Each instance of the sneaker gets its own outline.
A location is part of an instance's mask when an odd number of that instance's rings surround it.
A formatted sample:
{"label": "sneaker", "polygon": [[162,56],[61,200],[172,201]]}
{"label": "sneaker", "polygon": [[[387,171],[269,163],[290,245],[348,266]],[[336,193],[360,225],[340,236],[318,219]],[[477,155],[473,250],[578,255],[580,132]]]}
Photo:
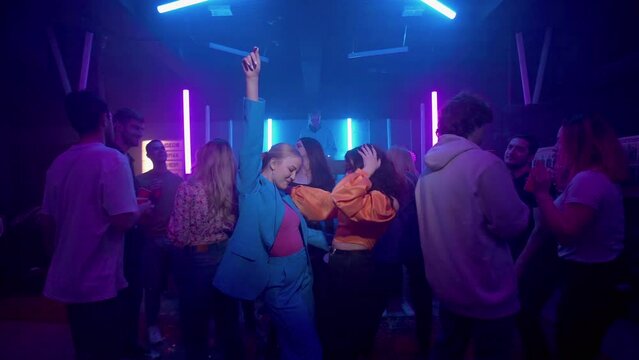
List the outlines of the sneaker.
{"label": "sneaker", "polygon": [[148,338],[150,343],[152,344],[156,344],[160,343],[166,339],[162,336],[162,335],[158,326],[150,326],[148,329]]}

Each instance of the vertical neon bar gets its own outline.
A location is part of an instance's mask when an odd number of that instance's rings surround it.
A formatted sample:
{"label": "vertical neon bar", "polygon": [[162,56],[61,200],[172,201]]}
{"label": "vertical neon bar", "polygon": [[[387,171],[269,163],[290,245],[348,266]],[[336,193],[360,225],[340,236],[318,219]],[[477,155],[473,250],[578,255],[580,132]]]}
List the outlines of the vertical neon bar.
{"label": "vertical neon bar", "polygon": [[353,148],[353,142],[352,123],[352,118],[347,118],[347,150],[349,150]]}
{"label": "vertical neon bar", "polygon": [[91,58],[92,45],[93,39],[94,34],[90,32],[85,32],[85,39],[83,51],[82,61],[80,75],[79,79],[78,90],[85,90],[87,86],[88,75]]}
{"label": "vertical neon bar", "polygon": [[183,121],[184,143],[184,150],[185,172],[187,174],[191,174],[191,170],[192,166],[191,161],[191,142],[190,119],[190,105],[189,90],[184,88],[183,93]]}
{"label": "vertical neon bar", "polygon": [[233,147],[233,136],[234,138],[233,129],[233,119],[229,119],[229,129],[228,140],[231,147]]}
{"label": "vertical neon bar", "polygon": [[387,117],[386,122],[387,140],[387,147],[389,150],[392,145],[391,123],[391,119]]}
{"label": "vertical neon bar", "polygon": [[211,137],[211,132],[210,113],[210,106],[206,104],[205,111],[205,139],[207,144],[210,141]]}
{"label": "vertical neon bar", "polygon": [[[420,133],[419,131],[420,139],[420,156],[422,159],[426,152],[426,133],[427,135],[426,126],[425,104],[422,102],[420,105]],[[420,161],[421,169],[422,173],[424,170],[424,161]]]}
{"label": "vertical neon bar", "polygon": [[267,121],[267,152],[272,147],[273,139],[273,133],[272,124],[273,120],[270,118],[268,118]]}
{"label": "vertical neon bar", "polygon": [[438,139],[437,133],[438,125],[438,108],[437,91],[432,91],[431,94],[431,113],[432,119],[431,123],[432,133],[432,144],[433,146],[437,143]]}

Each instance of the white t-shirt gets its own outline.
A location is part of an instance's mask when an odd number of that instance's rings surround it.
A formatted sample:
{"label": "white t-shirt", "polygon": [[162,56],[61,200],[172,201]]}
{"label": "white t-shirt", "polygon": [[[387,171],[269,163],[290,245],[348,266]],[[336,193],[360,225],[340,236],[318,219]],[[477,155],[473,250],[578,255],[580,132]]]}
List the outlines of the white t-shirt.
{"label": "white t-shirt", "polygon": [[133,186],[132,174],[126,157],[117,151],[98,142],[73,146],[55,159],[47,173],[42,212],[53,217],[56,229],[55,238],[55,248],[44,290],[44,295],[49,298],[68,303],[94,302],[114,298],[119,290],[127,286],[123,271],[124,234],[111,227],[109,216],[137,211],[138,207]]}
{"label": "white t-shirt", "polygon": [[593,263],[607,262],[616,259],[624,248],[625,225],[624,220],[623,198],[620,186],[614,183],[603,173],[591,170],[587,170],[578,173],[570,182],[563,193],[555,200],[555,204],[560,208],[570,203],[581,204],[596,210],[594,220],[583,229],[580,236],[569,246],[558,245],[558,254],[561,258],[580,262]]}
{"label": "white t-shirt", "polygon": [[335,157],[337,150],[332,132],[327,128],[322,126],[318,129],[314,131],[309,128],[311,127],[307,126],[300,131],[299,138],[305,137],[309,137],[314,139],[318,141],[321,145],[325,154],[330,157]]}

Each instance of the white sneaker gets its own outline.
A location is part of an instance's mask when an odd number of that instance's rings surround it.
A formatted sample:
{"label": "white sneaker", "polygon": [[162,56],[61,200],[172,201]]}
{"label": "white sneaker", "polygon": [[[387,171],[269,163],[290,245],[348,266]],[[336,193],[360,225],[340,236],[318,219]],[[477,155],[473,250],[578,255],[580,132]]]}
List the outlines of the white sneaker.
{"label": "white sneaker", "polygon": [[166,339],[162,336],[162,335],[158,326],[151,326],[149,327],[148,328],[148,338],[150,343],[152,344],[156,344],[160,343]]}

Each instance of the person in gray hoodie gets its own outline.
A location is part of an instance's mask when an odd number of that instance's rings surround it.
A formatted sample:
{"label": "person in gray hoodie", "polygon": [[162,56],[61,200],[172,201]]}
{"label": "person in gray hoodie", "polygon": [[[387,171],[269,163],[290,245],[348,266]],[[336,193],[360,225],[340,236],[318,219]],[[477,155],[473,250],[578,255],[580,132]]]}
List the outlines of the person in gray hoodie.
{"label": "person in gray hoodie", "polygon": [[440,302],[440,328],[433,350],[432,359],[463,359],[470,341],[474,342],[474,354],[477,359],[508,359],[512,357],[512,335],[515,330],[515,316],[519,309],[515,271],[507,240],[526,230],[529,219],[529,208],[518,198],[510,173],[501,159],[479,147],[486,125],[492,121],[492,111],[486,103],[474,96],[462,93],[453,98],[441,111],[438,131],[439,141],[425,155],[426,170],[418,182],[416,196],[420,235],[426,275],[436,297]]}

